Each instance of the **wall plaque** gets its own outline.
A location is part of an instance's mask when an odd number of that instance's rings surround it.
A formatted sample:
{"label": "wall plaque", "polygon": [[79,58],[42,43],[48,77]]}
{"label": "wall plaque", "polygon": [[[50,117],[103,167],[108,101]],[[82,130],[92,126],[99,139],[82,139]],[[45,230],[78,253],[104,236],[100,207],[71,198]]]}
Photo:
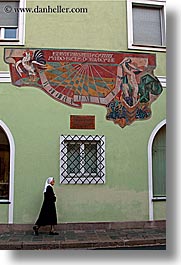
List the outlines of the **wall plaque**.
{"label": "wall plaque", "polygon": [[70,115],[70,129],[95,129],[95,116],[89,115]]}

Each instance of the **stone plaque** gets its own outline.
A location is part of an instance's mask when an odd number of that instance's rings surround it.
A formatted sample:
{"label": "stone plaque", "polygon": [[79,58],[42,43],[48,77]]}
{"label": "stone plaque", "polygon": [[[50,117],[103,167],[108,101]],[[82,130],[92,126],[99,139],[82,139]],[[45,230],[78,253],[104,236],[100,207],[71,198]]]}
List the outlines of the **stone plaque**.
{"label": "stone plaque", "polygon": [[95,116],[89,115],[70,115],[70,129],[95,129]]}

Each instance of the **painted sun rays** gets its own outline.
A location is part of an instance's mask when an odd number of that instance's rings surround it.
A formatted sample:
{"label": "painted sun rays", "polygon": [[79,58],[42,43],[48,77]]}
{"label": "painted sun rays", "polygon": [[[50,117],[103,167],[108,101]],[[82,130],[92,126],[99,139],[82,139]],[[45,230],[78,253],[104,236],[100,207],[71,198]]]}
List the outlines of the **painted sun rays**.
{"label": "painted sun rays", "polygon": [[[99,98],[100,96],[103,97],[107,95],[112,89],[114,84],[114,80],[109,80],[102,75],[102,71],[107,71],[115,77],[115,74],[108,70],[104,67],[100,65],[96,64],[82,63],[57,63],[56,67],[51,67],[51,63],[48,68],[45,72],[45,74],[48,78],[49,82],[55,90],[59,89],[62,93],[66,93],[67,96],[69,96],[73,93],[78,96],[87,96],[91,95]],[[55,76],[51,77],[52,72]],[[49,76],[49,71],[51,73]]]}

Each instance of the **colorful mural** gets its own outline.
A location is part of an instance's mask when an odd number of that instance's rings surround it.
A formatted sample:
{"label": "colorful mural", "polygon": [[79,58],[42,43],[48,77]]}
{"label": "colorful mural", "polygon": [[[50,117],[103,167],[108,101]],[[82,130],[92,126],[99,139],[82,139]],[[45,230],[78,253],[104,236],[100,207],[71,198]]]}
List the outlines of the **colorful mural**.
{"label": "colorful mural", "polygon": [[33,49],[5,49],[5,62],[9,64],[11,74],[12,84],[19,87],[26,86],[37,87],[45,92],[54,99],[60,102],[80,109],[83,103],[88,103],[102,105],[107,108],[107,112],[106,119],[111,121],[123,128],[137,120],[144,120],[151,117],[151,104],[161,94],[162,90],[161,84],[154,74],[154,70],[156,66],[156,58],[154,54],[148,54],[100,51],[69,50]]}

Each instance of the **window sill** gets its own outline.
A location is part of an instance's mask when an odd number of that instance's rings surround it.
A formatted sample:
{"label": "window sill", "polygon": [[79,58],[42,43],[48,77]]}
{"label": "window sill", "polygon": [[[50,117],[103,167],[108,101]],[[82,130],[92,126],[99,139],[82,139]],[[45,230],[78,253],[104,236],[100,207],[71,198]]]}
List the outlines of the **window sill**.
{"label": "window sill", "polygon": [[24,43],[18,39],[0,39],[0,46],[5,46],[9,45],[9,46],[13,45],[17,45],[22,46],[24,45]]}
{"label": "window sill", "polygon": [[0,200],[0,204],[11,204],[11,202],[7,200]]}
{"label": "window sill", "polygon": [[144,45],[140,45],[130,44],[129,46],[128,44],[128,49],[137,50],[153,51],[162,52],[166,52],[166,46],[149,46],[145,45],[144,47]]}
{"label": "window sill", "polygon": [[153,196],[152,201],[166,201],[166,197],[154,197]]}

